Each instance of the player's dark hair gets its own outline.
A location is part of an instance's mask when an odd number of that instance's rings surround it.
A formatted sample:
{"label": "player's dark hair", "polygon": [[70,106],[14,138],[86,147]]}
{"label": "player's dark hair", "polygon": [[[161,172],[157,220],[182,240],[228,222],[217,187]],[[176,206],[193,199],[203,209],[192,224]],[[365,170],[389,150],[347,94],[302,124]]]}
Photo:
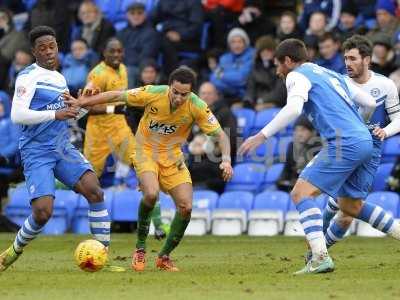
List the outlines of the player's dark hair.
{"label": "player's dark hair", "polygon": [[31,46],[34,47],[36,39],[37,39],[43,36],[48,35],[52,36],[56,38],[56,34],[54,30],[50,27],[46,26],[38,26],[34,28],[29,32],[29,38]]}
{"label": "player's dark hair", "polygon": [[121,40],[117,37],[115,36],[111,36],[113,37],[108,38],[105,43],[104,50],[106,50],[111,42],[117,41],[118,42],[122,45],[120,46],[123,46],[123,44]]}
{"label": "player's dark hair", "polygon": [[181,66],[176,69],[170,74],[168,84],[170,85],[175,81],[177,81],[184,84],[191,84],[191,87],[194,88],[196,84],[196,73],[190,68],[186,66]]}
{"label": "player's dark hair", "polygon": [[343,51],[348,51],[352,49],[358,49],[359,52],[362,58],[364,58],[368,56],[372,57],[372,51],[373,47],[371,41],[365,37],[360,35],[353,35],[353,36],[349,38],[344,42],[342,47]]}
{"label": "player's dark hair", "polygon": [[298,39],[291,38],[285,40],[280,43],[276,49],[275,56],[280,62],[283,62],[286,56],[290,58],[293,62],[304,62],[308,60],[307,50],[305,45],[302,41]]}

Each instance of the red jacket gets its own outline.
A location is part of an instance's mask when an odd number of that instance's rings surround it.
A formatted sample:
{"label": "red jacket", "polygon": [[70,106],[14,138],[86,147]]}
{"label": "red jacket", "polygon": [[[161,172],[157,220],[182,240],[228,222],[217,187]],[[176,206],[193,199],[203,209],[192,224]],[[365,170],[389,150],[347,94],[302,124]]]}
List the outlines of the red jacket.
{"label": "red jacket", "polygon": [[244,6],[245,2],[245,0],[203,0],[202,3],[206,10],[212,10],[216,8],[217,6],[221,6],[228,10],[232,11],[233,12],[241,12]]}

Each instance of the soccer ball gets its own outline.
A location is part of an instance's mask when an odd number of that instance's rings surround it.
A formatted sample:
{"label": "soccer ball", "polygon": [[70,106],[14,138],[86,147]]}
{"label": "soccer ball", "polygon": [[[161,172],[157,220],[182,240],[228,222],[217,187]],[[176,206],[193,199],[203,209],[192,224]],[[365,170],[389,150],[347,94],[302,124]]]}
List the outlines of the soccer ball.
{"label": "soccer ball", "polygon": [[74,254],[77,265],[83,270],[89,272],[95,272],[101,270],[107,262],[108,255],[106,247],[98,241],[94,240],[85,240],[80,243],[77,247]]}

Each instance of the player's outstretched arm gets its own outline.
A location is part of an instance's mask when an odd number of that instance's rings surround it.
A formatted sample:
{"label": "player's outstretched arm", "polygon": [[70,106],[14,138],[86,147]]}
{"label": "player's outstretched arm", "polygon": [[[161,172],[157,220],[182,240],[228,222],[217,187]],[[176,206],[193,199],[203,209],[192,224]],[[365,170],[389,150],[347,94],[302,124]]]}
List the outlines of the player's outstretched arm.
{"label": "player's outstretched arm", "polygon": [[228,181],[232,178],[233,174],[233,169],[231,165],[231,157],[230,140],[224,131],[221,129],[215,136],[215,137],[218,142],[222,156],[222,161],[219,166],[222,171],[222,176],[224,181]]}
{"label": "player's outstretched arm", "polygon": [[100,93],[96,95],[89,96],[81,95],[76,99],[72,99],[72,97],[68,97],[64,102],[68,104],[74,105],[78,105],[80,107],[87,107],[102,104],[117,102],[124,101],[124,91],[108,91],[106,92]]}
{"label": "player's outstretched arm", "polygon": [[300,96],[293,96],[288,98],[286,106],[283,107],[270,123],[269,123],[260,131],[256,135],[252,136],[245,140],[243,144],[239,147],[238,154],[240,155],[244,155],[253,150],[265,142],[266,139],[272,136],[281,130],[286,127],[298,117],[301,115],[304,104],[304,99]]}

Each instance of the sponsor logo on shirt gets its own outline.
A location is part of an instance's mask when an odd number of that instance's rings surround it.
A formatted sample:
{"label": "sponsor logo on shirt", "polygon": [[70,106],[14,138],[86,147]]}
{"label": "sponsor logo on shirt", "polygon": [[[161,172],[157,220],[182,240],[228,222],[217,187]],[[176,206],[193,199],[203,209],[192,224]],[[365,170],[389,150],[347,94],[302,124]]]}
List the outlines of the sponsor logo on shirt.
{"label": "sponsor logo on shirt", "polygon": [[156,133],[164,135],[169,135],[175,133],[178,127],[177,125],[173,124],[167,124],[160,122],[152,120],[150,120],[149,127],[150,130]]}
{"label": "sponsor logo on shirt", "polygon": [[63,101],[59,101],[59,102],[47,104],[46,109],[47,110],[57,110],[65,108],[65,105]]}

